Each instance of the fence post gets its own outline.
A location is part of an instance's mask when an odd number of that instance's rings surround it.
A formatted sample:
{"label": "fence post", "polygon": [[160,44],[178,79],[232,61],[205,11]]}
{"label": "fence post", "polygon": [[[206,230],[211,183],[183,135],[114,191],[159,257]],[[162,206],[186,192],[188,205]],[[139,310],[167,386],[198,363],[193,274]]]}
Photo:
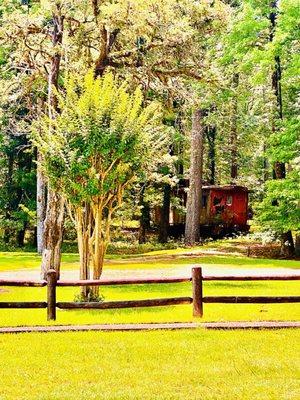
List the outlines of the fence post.
{"label": "fence post", "polygon": [[196,268],[192,268],[192,275],[193,297],[193,316],[198,317],[202,317],[203,315],[203,298],[202,277],[202,268],[200,267],[194,267]]}
{"label": "fence post", "polygon": [[57,278],[55,269],[51,269],[47,271],[47,320],[56,320],[56,286]]}

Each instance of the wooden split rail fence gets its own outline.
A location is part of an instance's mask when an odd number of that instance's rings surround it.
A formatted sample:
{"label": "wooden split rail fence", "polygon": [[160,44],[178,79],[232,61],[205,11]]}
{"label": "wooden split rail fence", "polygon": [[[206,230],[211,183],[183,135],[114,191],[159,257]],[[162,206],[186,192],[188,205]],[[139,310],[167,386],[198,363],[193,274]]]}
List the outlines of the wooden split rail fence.
{"label": "wooden split rail fence", "polygon": [[[47,302],[0,302],[0,308],[16,308],[20,309],[33,308],[47,308],[47,316],[48,320],[56,320],[56,309],[108,309],[142,307],[156,307],[183,304],[193,304],[193,316],[198,317],[203,317],[203,303],[233,303],[237,304],[246,303],[296,303],[300,302],[300,296],[203,296],[203,281],[285,281],[300,280],[300,275],[274,275],[270,276],[262,275],[244,275],[233,276],[203,275],[201,267],[196,267],[192,269],[192,276],[188,278],[181,277],[177,278],[168,277],[164,278],[128,279],[117,280],[113,279],[105,280],[57,280],[55,270],[49,270],[47,276],[47,280],[38,281],[34,280],[6,280],[0,279],[0,286],[35,287],[42,287],[47,286]],[[56,287],[64,287],[101,286],[143,284],[164,284],[186,282],[192,282],[192,297],[178,297],[155,299],[102,302],[57,302],[56,297]]]}

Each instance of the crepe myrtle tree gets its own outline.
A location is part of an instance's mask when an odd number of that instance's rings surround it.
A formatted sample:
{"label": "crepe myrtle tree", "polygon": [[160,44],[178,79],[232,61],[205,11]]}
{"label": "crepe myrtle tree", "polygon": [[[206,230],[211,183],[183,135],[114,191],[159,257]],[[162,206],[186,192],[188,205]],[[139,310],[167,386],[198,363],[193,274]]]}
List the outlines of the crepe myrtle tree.
{"label": "crepe myrtle tree", "polygon": [[[89,71],[83,78],[75,74],[66,79],[64,91],[57,93],[59,113],[53,118],[44,115],[35,125],[32,131],[32,140],[42,155],[41,166],[49,181],[50,186],[65,198],[69,213],[76,226],[80,259],[80,279],[90,279],[90,265],[92,265],[92,279],[99,279],[102,272],[104,258],[110,238],[110,230],[114,213],[121,206],[125,190],[140,179],[144,179],[161,161],[169,146],[169,131],[162,123],[160,105],[154,101],[144,107],[144,100],[140,87],[131,92],[128,82],[119,83],[118,79],[109,72],[100,78],[95,78],[94,71]],[[82,288],[82,298],[96,300],[99,294],[98,287]]]}

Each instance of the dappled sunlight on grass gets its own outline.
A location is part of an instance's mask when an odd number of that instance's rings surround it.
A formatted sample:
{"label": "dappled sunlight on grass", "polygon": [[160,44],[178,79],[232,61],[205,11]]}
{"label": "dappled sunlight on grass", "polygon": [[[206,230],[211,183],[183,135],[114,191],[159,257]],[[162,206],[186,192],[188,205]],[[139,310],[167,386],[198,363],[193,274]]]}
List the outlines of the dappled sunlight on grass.
{"label": "dappled sunlight on grass", "polygon": [[[197,264],[205,266],[212,265],[219,268],[223,267],[238,268],[291,268],[296,269],[300,268],[300,262],[295,260],[284,260],[262,259],[243,257],[238,257],[222,255],[203,255],[195,257],[186,257],[168,260],[160,259],[147,260],[123,259],[118,258],[114,259],[108,259],[105,264],[105,268],[110,269],[158,269],[175,268],[181,265],[192,264]],[[40,265],[41,260],[40,256],[34,253],[12,252],[14,253],[2,252],[0,255],[0,271],[15,271],[19,269],[38,269]],[[75,270],[79,269],[79,258],[78,254],[72,253],[67,253],[62,255],[62,270]]]}
{"label": "dappled sunlight on grass", "polygon": [[[27,252],[0,252],[0,271],[12,271],[22,269],[35,269],[40,267],[41,261],[41,256],[35,253]],[[71,269],[79,267],[79,258],[78,254],[68,253],[62,255],[62,269]]]}

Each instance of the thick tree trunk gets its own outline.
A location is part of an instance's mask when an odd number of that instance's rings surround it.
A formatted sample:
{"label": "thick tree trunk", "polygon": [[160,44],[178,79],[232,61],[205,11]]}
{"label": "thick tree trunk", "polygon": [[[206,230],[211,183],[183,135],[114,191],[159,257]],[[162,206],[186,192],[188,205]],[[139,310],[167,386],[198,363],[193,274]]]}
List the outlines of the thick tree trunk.
{"label": "thick tree trunk", "polygon": [[230,141],[230,148],[231,158],[230,156],[231,162],[230,169],[231,183],[235,183],[238,176],[238,142],[237,127],[238,111],[237,90],[239,82],[239,75],[235,73],[233,76],[233,88],[235,92],[234,94],[231,120]]}
{"label": "thick tree trunk", "polygon": [[41,268],[41,275],[42,279],[46,278],[47,271],[50,269],[55,269],[57,273],[57,276],[59,279],[60,271],[61,247],[63,235],[64,213],[64,201],[62,197],[50,189],[48,189],[48,202],[47,207],[46,218],[44,224],[44,246],[42,263]]}
{"label": "thick tree trunk", "polygon": [[285,258],[290,258],[294,257],[295,253],[295,247],[291,231],[289,231],[281,235],[281,255]]}
{"label": "thick tree trunk", "polygon": [[203,145],[204,127],[202,119],[206,113],[202,110],[197,109],[194,113],[193,116],[191,138],[190,170],[189,179],[189,189],[187,203],[185,233],[185,243],[191,245],[199,242],[200,236],[200,212],[202,192],[202,183],[203,161]]}
{"label": "thick tree trunk", "polygon": [[168,239],[169,223],[170,208],[171,198],[171,187],[168,183],[164,185],[163,196],[163,204],[161,208],[160,224],[159,229],[159,235],[158,239],[159,243],[167,243]]}
{"label": "thick tree trunk", "polygon": [[[44,221],[43,244],[43,255],[41,269],[41,274],[44,279],[49,268],[54,268],[57,272],[57,276],[59,279],[60,271],[61,247],[63,236],[64,214],[64,201],[58,193],[54,193],[52,189],[48,187],[48,194],[46,216]],[[57,2],[56,7],[56,11],[52,17],[53,22],[52,43],[54,53],[51,60],[50,70],[48,80],[48,102],[49,118],[55,118],[55,113],[59,112],[57,98],[53,89],[58,87],[58,82],[61,59],[61,48],[63,36],[64,22],[64,16],[61,15],[61,7]]]}

